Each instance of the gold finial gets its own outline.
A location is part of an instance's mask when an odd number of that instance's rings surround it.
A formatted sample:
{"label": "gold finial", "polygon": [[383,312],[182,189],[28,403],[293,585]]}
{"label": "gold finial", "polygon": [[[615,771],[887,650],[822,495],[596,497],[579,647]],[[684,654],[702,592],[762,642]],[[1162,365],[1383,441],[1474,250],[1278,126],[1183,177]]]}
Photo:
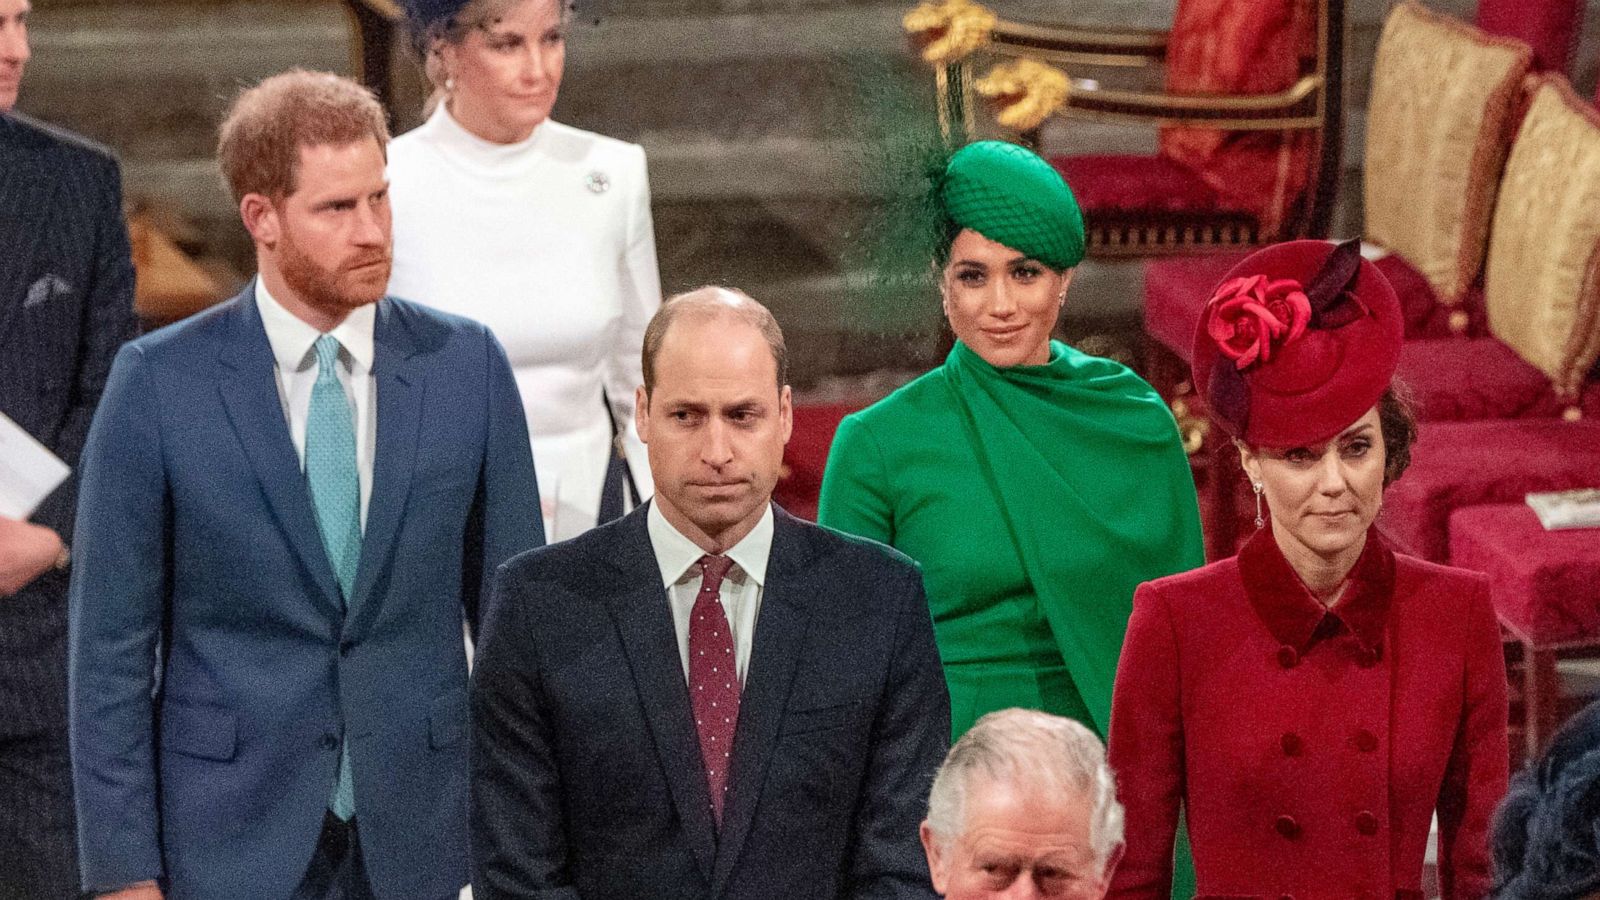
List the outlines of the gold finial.
{"label": "gold finial", "polygon": [[947,66],[958,62],[988,43],[997,17],[992,11],[972,0],[942,0],[942,2],[924,2],[907,13],[903,19],[903,26],[919,49],[923,60],[937,66]]}
{"label": "gold finial", "polygon": [[1019,131],[1029,131],[1037,127],[1066,102],[1070,93],[1070,79],[1059,69],[1032,59],[1019,59],[996,67],[973,85],[978,94],[991,101],[997,112],[997,121],[1002,126]]}

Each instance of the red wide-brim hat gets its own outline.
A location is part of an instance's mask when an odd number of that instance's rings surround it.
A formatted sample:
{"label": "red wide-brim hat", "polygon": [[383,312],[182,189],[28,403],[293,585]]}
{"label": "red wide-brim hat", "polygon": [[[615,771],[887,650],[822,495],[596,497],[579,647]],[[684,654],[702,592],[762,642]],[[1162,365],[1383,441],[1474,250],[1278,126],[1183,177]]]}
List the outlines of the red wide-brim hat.
{"label": "red wide-brim hat", "polygon": [[1253,447],[1286,448],[1313,445],[1333,438],[1376,405],[1392,382],[1403,338],[1403,321],[1395,291],[1377,268],[1360,256],[1359,244],[1304,240],[1277,244],[1254,252],[1226,275],[1210,297],[1199,321],[1192,357],[1192,382],[1206,400],[1214,419],[1234,437]]}

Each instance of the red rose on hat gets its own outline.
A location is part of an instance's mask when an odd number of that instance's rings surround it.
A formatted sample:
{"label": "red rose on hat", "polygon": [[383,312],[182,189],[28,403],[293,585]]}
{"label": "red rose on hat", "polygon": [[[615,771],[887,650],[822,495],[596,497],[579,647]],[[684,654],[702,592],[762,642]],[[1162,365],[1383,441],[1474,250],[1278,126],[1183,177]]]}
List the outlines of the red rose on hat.
{"label": "red rose on hat", "polygon": [[1232,279],[1222,283],[1208,303],[1212,310],[1206,329],[1222,354],[1233,360],[1236,368],[1242,370],[1256,363],[1270,360],[1274,349],[1298,339],[1305,331],[1311,317],[1310,302],[1301,283],[1293,279],[1269,279],[1260,274]]}

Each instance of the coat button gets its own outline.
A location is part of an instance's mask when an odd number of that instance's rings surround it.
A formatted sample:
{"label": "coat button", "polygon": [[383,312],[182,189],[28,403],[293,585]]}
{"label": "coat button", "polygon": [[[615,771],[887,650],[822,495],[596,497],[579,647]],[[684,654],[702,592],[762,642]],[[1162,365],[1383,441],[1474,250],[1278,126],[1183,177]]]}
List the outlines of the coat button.
{"label": "coat button", "polygon": [[1357,663],[1362,668],[1371,668],[1377,664],[1381,658],[1381,651],[1377,648],[1364,648],[1359,653],[1357,657]]}
{"label": "coat button", "polygon": [[1355,825],[1358,832],[1365,836],[1372,836],[1377,834],[1379,829],[1379,823],[1377,817],[1369,811],[1361,811],[1355,818]]}
{"label": "coat button", "polygon": [[348,657],[353,651],[356,645],[352,642],[345,642],[340,645],[339,652],[341,657]]}
{"label": "coat button", "polygon": [[322,749],[329,751],[337,749],[338,745],[338,738],[336,734],[331,732],[325,732],[321,738],[320,743]]}
{"label": "coat button", "polygon": [[1365,729],[1361,729],[1356,732],[1355,739],[1355,743],[1358,750],[1364,753],[1371,753],[1377,750],[1379,745],[1379,739],[1370,731]]}
{"label": "coat button", "polygon": [[1277,655],[1278,662],[1281,667],[1285,669],[1290,669],[1296,666],[1299,660],[1299,655],[1293,647],[1286,645],[1279,648]]}
{"label": "coat button", "polygon": [[1301,755],[1303,748],[1303,741],[1297,734],[1290,732],[1283,735],[1281,739],[1281,748],[1285,756],[1294,757]]}
{"label": "coat button", "polygon": [[1275,829],[1282,837],[1293,840],[1300,835],[1301,829],[1296,820],[1292,817],[1288,815],[1279,815],[1275,822]]}

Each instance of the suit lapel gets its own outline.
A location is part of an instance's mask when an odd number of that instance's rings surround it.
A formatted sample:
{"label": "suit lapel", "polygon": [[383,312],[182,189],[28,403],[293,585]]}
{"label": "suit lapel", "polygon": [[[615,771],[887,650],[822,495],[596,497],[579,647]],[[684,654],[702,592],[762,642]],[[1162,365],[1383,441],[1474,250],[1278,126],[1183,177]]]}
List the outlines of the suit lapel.
{"label": "suit lapel", "polygon": [[369,601],[392,550],[411,487],[421,416],[425,377],[419,367],[410,364],[416,348],[411,332],[397,318],[393,304],[380,300],[374,324],[374,358],[372,375],[375,389],[376,435],[370,498],[350,616],[364,624],[379,612]]}
{"label": "suit lapel", "polygon": [[26,298],[34,268],[33,264],[59,184],[59,174],[50,166],[30,133],[8,116],[0,114],[0,245],[8,261],[0,270],[0,337],[4,336],[11,321],[19,312]]}
{"label": "suit lapel", "polygon": [[227,335],[219,354],[219,364],[230,371],[219,384],[228,414],[282,531],[305,565],[330,612],[337,614],[340,609],[339,591],[317,527],[309,493],[288,428],[275,380],[275,365],[254,298],[254,281],[229,303]]}
{"label": "suit lapel", "polygon": [[807,575],[808,554],[801,529],[787,514],[775,506],[773,545],[745,685],[741,697],[729,789],[718,846],[711,897],[721,896],[748,834],[761,797],[762,787],[786,708],[810,616],[805,604],[811,589]]}
{"label": "suit lapel", "polygon": [[666,780],[695,858],[709,879],[716,854],[716,838],[691,705],[667,595],[659,579],[659,569],[648,537],[646,504],[618,524],[620,544],[611,558],[617,569],[614,583],[607,595]]}

